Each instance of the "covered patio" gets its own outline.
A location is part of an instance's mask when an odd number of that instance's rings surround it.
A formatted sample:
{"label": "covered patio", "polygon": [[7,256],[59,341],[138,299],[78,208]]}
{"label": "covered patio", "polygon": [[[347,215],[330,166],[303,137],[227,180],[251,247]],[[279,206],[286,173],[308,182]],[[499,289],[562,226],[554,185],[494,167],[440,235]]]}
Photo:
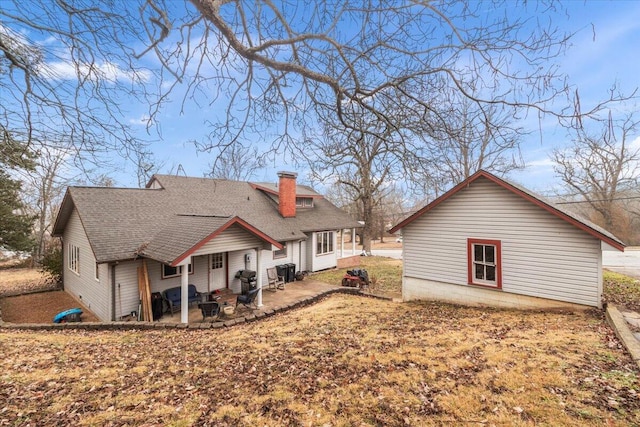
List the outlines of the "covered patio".
{"label": "covered patio", "polygon": [[[329,284],[309,278],[304,279],[306,280],[287,283],[284,290],[271,291],[265,288],[262,289],[262,305],[258,308],[253,307],[249,308],[240,303],[232,315],[225,315],[222,310],[224,303],[235,308],[236,295],[227,292],[223,292],[219,301],[221,305],[221,313],[217,319],[212,319],[210,316],[203,320],[201,311],[196,304],[189,305],[188,314],[188,324],[202,323],[223,322],[230,320],[271,311],[279,307],[288,307],[311,297],[315,297],[337,289],[346,289],[341,286]],[[181,323],[181,317],[180,313],[166,313],[158,321],[162,323]]]}

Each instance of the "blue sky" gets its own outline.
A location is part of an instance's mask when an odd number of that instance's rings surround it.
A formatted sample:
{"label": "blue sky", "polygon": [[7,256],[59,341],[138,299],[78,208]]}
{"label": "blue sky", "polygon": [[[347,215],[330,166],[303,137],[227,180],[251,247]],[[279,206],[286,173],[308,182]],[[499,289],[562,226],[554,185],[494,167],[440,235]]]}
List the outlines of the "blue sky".
{"label": "blue sky", "polygon": [[[590,1],[584,2],[576,1],[568,3],[570,16],[564,23],[560,22],[566,29],[577,32],[566,55],[559,64],[562,70],[569,76],[570,82],[578,88],[584,106],[596,103],[598,99],[606,98],[608,91],[616,81],[625,93],[631,93],[635,88],[640,87],[640,1]],[[533,125],[534,134],[522,143],[523,156],[528,165],[526,170],[512,174],[512,178],[534,190],[544,193],[548,193],[559,184],[553,175],[552,165],[548,155],[553,148],[565,146],[569,141],[565,130],[555,124],[554,120],[549,120],[542,124],[542,132],[536,130]],[[628,103],[615,107],[618,112],[638,110],[639,104]],[[640,145],[640,135],[635,135],[635,146]]]}
{"label": "blue sky", "polygon": [[[568,31],[576,33],[566,54],[557,64],[569,77],[570,82],[578,88],[584,107],[608,96],[608,91],[615,82],[627,94],[640,85],[640,1],[587,1],[570,1],[566,4],[568,13],[564,20],[553,23]],[[166,162],[166,166],[176,168],[179,163],[188,175],[200,176],[207,170],[207,166],[211,161],[210,155],[198,153],[189,141],[203,137],[203,121],[207,119],[207,115],[214,113],[211,109],[188,105],[183,115],[178,114],[176,102],[164,110],[158,118],[164,140],[154,145],[154,153]],[[549,156],[551,149],[566,145],[568,141],[567,133],[552,117],[539,122],[536,117],[531,116],[524,126],[533,133],[524,139],[521,146],[524,159],[528,165],[526,170],[512,173],[509,177],[536,191],[550,194],[559,183],[554,177]],[[282,164],[274,165],[255,178],[259,180],[275,180],[275,170],[296,169],[284,160]],[[141,117],[131,117],[131,123],[138,123],[142,129]],[[638,106],[628,103],[617,108],[632,109]],[[124,185],[134,185],[135,178],[130,182],[118,182]],[[635,142],[640,145],[640,134]],[[305,171],[299,170],[302,179]]]}
{"label": "blue sky", "polygon": [[[576,32],[566,53],[557,63],[561,71],[568,75],[570,83],[579,90],[583,107],[589,106],[608,96],[608,90],[616,82],[624,93],[630,93],[640,85],[640,1],[569,1],[564,4],[568,11],[565,17],[561,15],[553,23],[568,32]],[[136,128],[141,138],[155,140],[150,147],[158,160],[165,165],[161,172],[175,172],[179,165],[188,176],[201,176],[208,171],[208,166],[212,161],[211,154],[197,152],[192,141],[202,139],[207,133],[205,122],[221,112],[218,105],[197,105],[190,103],[182,104],[181,94],[179,89],[155,118],[161,135],[147,134],[145,127],[148,108],[143,105],[127,105],[125,121]],[[552,149],[564,147],[569,141],[566,131],[557,124],[555,119],[548,117],[539,122],[533,113],[522,124],[531,134],[522,141],[521,148],[523,157],[528,166],[525,170],[512,173],[510,178],[538,192],[549,194],[560,184],[554,177],[549,155]],[[280,160],[255,176],[255,180],[271,181],[276,179],[275,172],[279,170],[296,170],[304,181],[305,171],[287,163],[285,158]],[[130,167],[119,161],[119,170],[105,171],[114,178],[118,186],[137,186],[137,179]],[[639,104],[628,103],[616,108],[628,111],[636,109]],[[65,74],[64,64],[59,64],[58,74]],[[635,144],[640,145],[640,135],[635,135]],[[255,135],[255,142],[263,139],[261,135]],[[124,71],[112,70],[116,74]]]}

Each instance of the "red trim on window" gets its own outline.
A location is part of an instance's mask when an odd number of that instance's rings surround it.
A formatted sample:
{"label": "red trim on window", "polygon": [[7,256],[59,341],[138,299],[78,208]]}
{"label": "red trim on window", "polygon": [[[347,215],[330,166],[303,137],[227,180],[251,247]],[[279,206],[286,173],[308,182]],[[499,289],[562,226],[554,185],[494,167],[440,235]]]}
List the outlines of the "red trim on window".
{"label": "red trim on window", "polygon": [[[501,269],[502,265],[501,258],[501,240],[496,240],[482,239],[468,238],[467,241],[468,280],[468,284],[476,286],[481,286],[496,289],[502,289],[502,276]],[[474,283],[473,264],[473,244],[491,245],[495,246],[496,250],[495,258],[496,270],[496,284],[495,286],[484,283]]]}

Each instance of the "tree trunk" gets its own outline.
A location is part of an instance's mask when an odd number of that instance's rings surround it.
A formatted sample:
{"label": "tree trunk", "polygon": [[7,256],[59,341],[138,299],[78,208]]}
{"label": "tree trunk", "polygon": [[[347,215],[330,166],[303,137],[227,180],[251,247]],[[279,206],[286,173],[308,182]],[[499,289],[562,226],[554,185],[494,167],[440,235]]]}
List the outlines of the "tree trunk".
{"label": "tree trunk", "polygon": [[363,195],[362,199],[363,207],[363,219],[365,224],[362,230],[362,239],[363,251],[370,255],[371,252],[371,241],[373,233],[374,226],[373,221],[373,205],[371,197],[367,195]]}

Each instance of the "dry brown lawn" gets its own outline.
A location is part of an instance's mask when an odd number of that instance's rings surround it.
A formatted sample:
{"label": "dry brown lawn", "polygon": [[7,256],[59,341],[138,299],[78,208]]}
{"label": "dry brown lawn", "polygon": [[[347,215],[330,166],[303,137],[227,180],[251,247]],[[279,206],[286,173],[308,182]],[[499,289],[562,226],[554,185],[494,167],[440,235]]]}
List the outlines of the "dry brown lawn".
{"label": "dry brown lawn", "polygon": [[30,268],[10,267],[3,266],[0,270],[0,297],[4,295],[14,295],[54,288],[55,286],[48,274],[42,272],[37,269]]}
{"label": "dry brown lawn", "polygon": [[640,425],[639,373],[598,311],[574,313],[541,313],[460,307],[433,303],[396,303],[354,296],[334,295],[317,304],[225,330],[77,331],[38,332],[0,329],[0,425],[79,425],[262,426],[303,425],[307,426],[542,425]]}

